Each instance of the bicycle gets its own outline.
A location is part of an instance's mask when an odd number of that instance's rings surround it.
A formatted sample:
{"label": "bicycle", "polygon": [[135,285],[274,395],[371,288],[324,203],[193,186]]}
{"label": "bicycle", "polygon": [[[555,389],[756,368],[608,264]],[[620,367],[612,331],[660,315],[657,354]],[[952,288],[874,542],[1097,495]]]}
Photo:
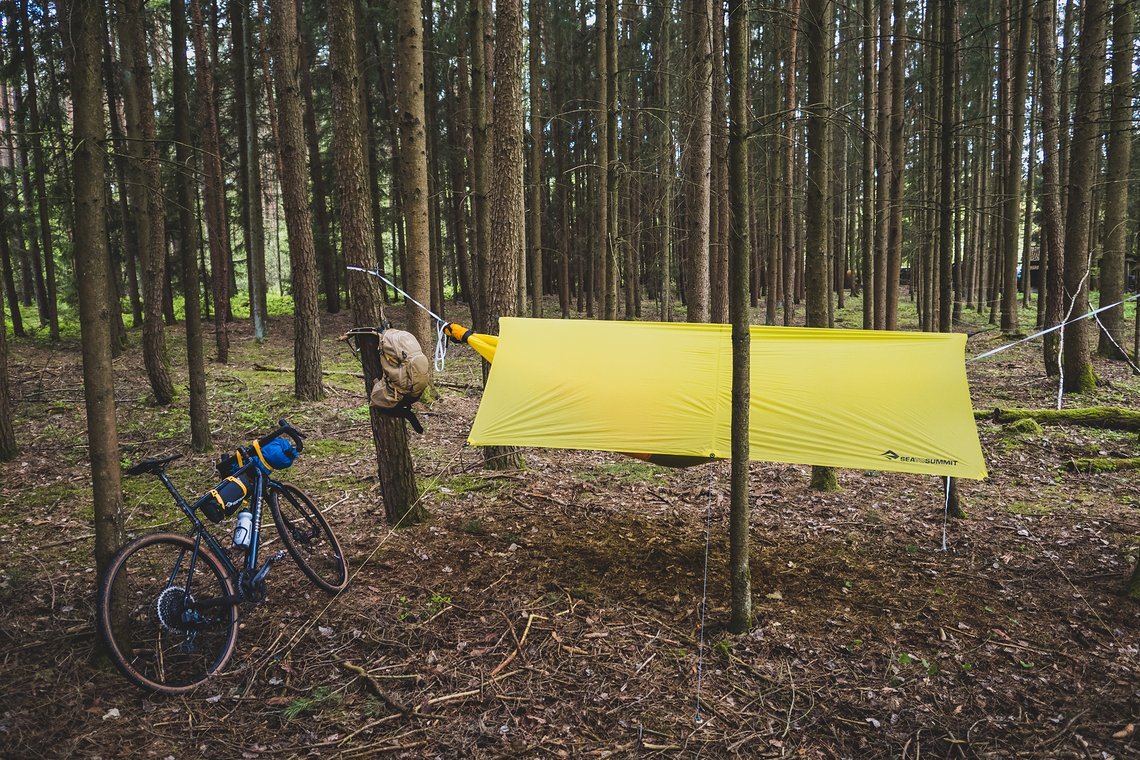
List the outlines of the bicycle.
{"label": "bicycle", "polygon": [[[155,474],[191,522],[189,534],[162,532],[137,537],[118,550],[100,581],[96,612],[98,629],[112,662],[129,679],[144,689],[169,695],[186,693],[226,666],[236,647],[240,604],[266,600],[266,578],[274,564],[289,554],[313,584],[333,595],[348,585],[348,570],[338,540],[319,509],[299,487],[276,480],[261,450],[283,436],[295,446],[294,455],[303,451],[303,435],[282,418],[276,430],[222,458],[217,467],[221,474],[233,473],[192,505],[182,496],[165,471],[180,455],[144,460],[125,471],[130,476]],[[238,512],[234,547],[244,547],[244,563],[239,567],[198,516],[199,510],[214,524]],[[263,507],[266,501],[285,548],[258,565]]]}

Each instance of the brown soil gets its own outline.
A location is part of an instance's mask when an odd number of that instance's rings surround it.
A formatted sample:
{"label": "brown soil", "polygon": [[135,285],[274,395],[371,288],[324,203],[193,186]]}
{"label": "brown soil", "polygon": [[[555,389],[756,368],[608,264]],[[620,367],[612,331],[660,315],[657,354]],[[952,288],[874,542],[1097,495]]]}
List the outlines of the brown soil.
{"label": "brown soil", "polygon": [[[392,532],[384,522],[359,379],[330,374],[327,400],[310,404],[290,398],[291,376],[253,368],[291,364],[290,321],[276,317],[268,343],[255,345],[244,324],[235,325],[233,363],[209,366],[212,423],[220,449],[233,447],[284,415],[309,434],[311,447],[289,474],[326,509],[348,555],[353,583],[332,601],[310,585],[287,560],[272,571],[269,602],[246,609],[237,651],[227,671],[185,698],[148,697],[95,655],[91,515],[78,345],[16,342],[11,366],[22,454],[0,468],[0,755],[16,757],[256,757],[281,756],[532,757],[685,756],[722,757],[1120,757],[1140,755],[1134,725],[1140,705],[1140,606],[1122,593],[1140,541],[1140,488],[1136,472],[1072,474],[1062,467],[1073,456],[1140,456],[1136,434],[1054,427],[1026,436],[990,422],[978,423],[991,477],[960,484],[969,519],[949,523],[944,552],[941,485],[936,478],[843,470],[839,494],[812,494],[805,466],[752,465],[754,631],[739,637],[727,632],[727,464],[669,471],[607,453],[528,450],[525,472],[483,472],[480,453],[463,443],[480,396],[478,366],[467,349],[454,349],[413,451],[431,521]],[[188,423],[183,409],[151,406],[136,345],[116,365],[124,457],[131,460],[188,449]],[[1057,386],[1041,376],[1038,343],[969,366],[975,406],[1051,407]],[[124,480],[129,530],[134,535],[178,523],[157,480]],[[1140,407],[1140,384],[1124,366],[1097,363],[1106,385],[1065,404]],[[171,473],[188,492],[211,487],[211,456],[200,454],[177,463]],[[351,373],[354,359],[334,340],[347,318],[325,320],[326,368]],[[699,626],[707,509],[711,509],[707,623],[702,657]],[[1000,344],[992,330],[970,338],[969,355]],[[181,332],[170,334],[175,369],[182,372]]]}

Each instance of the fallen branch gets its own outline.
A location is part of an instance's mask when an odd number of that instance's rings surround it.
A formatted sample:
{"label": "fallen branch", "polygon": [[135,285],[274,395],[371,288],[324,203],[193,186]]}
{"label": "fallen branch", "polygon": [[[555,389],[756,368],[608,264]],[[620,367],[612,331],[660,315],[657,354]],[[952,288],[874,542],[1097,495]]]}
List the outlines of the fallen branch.
{"label": "fallen branch", "polygon": [[[286,367],[275,367],[255,363],[253,366],[254,371],[282,373],[287,373],[292,374],[296,370]],[[348,376],[360,379],[364,378],[364,373],[347,371],[327,370],[322,370],[322,375],[331,375]]]}
{"label": "fallen branch", "polygon": [[381,687],[378,681],[363,668],[349,661],[343,661],[341,664],[343,668],[358,675],[363,678],[370,691],[389,707],[403,715],[408,715],[410,710],[389,696]]}
{"label": "fallen branch", "polygon": [[[528,615],[528,620],[521,638],[518,639],[516,648],[488,675],[492,678],[495,676],[512,661],[519,654],[526,639],[534,619],[547,619],[543,616],[532,613]],[[513,625],[511,629],[513,635]]]}
{"label": "fallen branch", "polygon": [[1092,457],[1094,458],[1073,458],[1065,465],[1069,471],[1077,473],[1100,473],[1140,469],[1140,457],[1124,458]]}
{"label": "fallen branch", "polygon": [[1059,425],[1068,424],[1092,428],[1134,431],[1140,431],[1140,412],[1116,407],[1092,407],[1075,409],[1005,409],[995,408],[991,414],[981,413],[983,418],[987,417],[998,423],[1008,423],[1023,419],[1032,419],[1043,425]]}

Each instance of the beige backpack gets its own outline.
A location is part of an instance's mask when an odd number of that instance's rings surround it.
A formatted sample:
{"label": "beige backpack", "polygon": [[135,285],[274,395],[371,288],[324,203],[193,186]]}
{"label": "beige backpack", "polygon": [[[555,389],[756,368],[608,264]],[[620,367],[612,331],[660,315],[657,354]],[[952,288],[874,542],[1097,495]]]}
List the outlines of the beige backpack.
{"label": "beige backpack", "polygon": [[418,400],[431,381],[431,370],[429,361],[414,335],[405,331],[388,328],[379,334],[379,349],[382,375],[376,379],[370,394],[370,403],[385,413],[404,417],[418,433],[423,433],[423,427],[409,407]]}

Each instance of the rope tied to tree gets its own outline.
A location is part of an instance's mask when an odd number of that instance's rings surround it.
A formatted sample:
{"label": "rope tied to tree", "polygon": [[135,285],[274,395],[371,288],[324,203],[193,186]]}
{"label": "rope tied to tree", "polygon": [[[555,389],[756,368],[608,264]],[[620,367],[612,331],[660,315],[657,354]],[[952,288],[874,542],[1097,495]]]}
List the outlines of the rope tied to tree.
{"label": "rope tied to tree", "polygon": [[377,270],[371,270],[354,266],[346,266],[347,270],[360,272],[376,277],[391,287],[408,301],[423,310],[437,322],[437,330],[436,343],[433,354],[433,364],[435,372],[439,372],[444,369],[447,350],[447,342],[444,331],[449,322],[435,313],[429,308],[414,298]]}

